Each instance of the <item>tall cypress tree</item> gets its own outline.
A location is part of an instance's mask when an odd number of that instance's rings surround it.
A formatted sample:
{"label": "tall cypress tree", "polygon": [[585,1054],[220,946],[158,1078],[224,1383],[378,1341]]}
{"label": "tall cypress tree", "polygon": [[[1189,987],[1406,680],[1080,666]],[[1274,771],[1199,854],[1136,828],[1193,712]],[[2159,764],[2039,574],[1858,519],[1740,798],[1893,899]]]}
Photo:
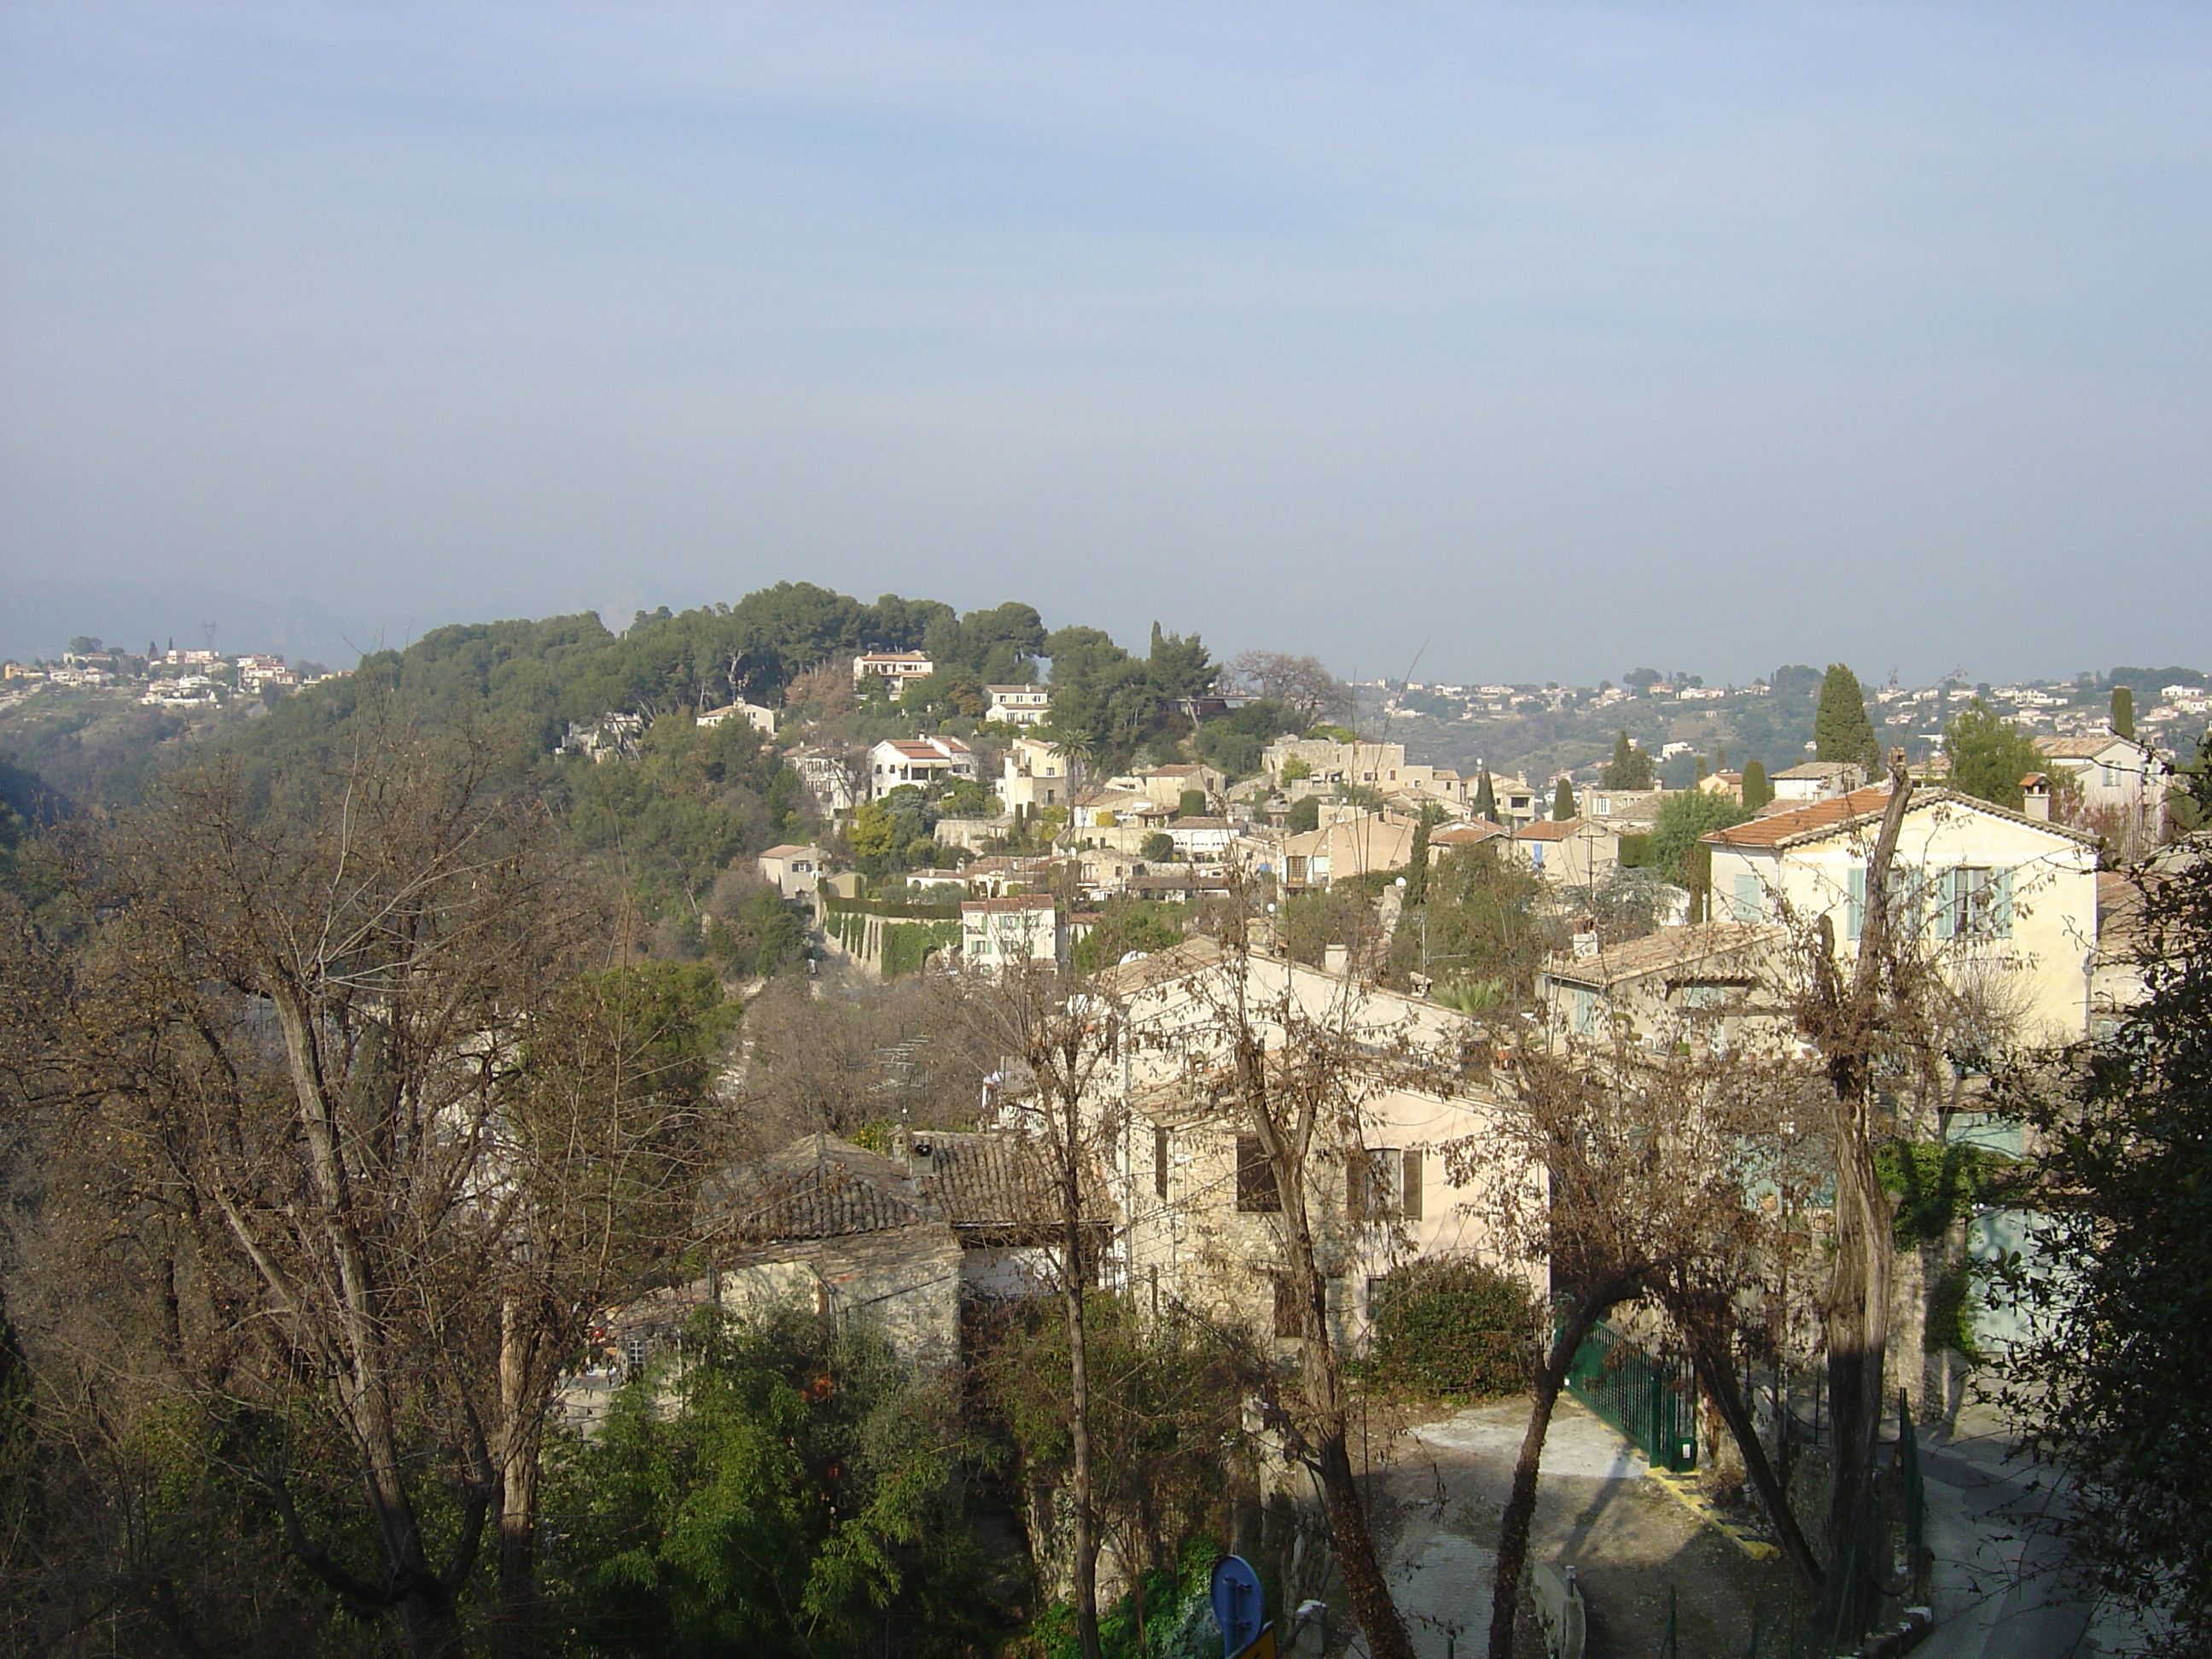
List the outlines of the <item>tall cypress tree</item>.
{"label": "tall cypress tree", "polygon": [[1494,823],[1499,822],[1492,777],[1486,767],[1480,773],[1479,787],[1473,810],[1475,817]]}
{"label": "tall cypress tree", "polygon": [[1641,790],[1651,788],[1653,781],[1651,761],[1648,753],[1634,744],[1624,728],[1618,732],[1612,754],[1605,766],[1602,779],[1603,787],[1609,790]]}
{"label": "tall cypress tree", "polygon": [[1575,794],[1571,781],[1566,775],[1561,775],[1557,781],[1552,816],[1554,822],[1566,822],[1578,816]]}
{"label": "tall cypress tree", "polygon": [[2136,735],[2134,702],[2131,687],[2116,686],[2112,692],[2110,723],[2112,730],[2119,736],[2131,740]]}
{"label": "tall cypress tree", "polygon": [[1822,761],[1846,763],[1859,765],[1871,780],[1880,769],[1880,749],[1867,708],[1863,691],[1853,672],[1844,664],[1831,664],[1826,672],[1814,722],[1815,757]]}
{"label": "tall cypress tree", "polygon": [[1746,763],[1742,776],[1742,804],[1747,810],[1754,811],[1772,800],[1774,793],[1763,764],[1755,757]]}
{"label": "tall cypress tree", "polygon": [[1407,908],[1425,903],[1429,872],[1431,834],[1435,813],[1434,805],[1425,804],[1417,820],[1406,874],[1407,884],[1403,902]]}

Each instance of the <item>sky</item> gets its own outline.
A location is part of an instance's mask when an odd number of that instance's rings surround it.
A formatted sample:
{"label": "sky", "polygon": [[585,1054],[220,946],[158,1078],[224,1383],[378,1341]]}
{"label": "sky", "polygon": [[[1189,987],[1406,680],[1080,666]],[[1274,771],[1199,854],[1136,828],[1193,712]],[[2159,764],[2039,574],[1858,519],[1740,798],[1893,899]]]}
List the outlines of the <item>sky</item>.
{"label": "sky", "polygon": [[2204,665],[2212,604],[2212,9],[2198,4],[42,4],[0,6],[0,585],[64,580],[307,599],[393,641],[451,620],[726,601],[780,579],[985,606],[1014,597],[1141,646],[1154,617],[1217,648],[1316,652],[1344,675],[1592,683],[1640,665],[1742,682],[1784,661],[1851,661],[1864,678],[2062,675],[2118,663]]}

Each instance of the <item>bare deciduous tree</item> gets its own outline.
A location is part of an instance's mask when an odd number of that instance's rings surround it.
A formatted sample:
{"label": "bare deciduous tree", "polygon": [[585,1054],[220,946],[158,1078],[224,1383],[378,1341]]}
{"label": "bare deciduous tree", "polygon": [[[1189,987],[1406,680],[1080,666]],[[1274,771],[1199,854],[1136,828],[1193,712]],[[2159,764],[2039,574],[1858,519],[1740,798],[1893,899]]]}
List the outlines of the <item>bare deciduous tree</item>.
{"label": "bare deciduous tree", "polygon": [[1059,1212],[1058,1287],[1063,1306],[1069,1362],[1073,1570],[1078,1641],[1084,1659],[1099,1659],[1097,1566],[1101,1532],[1094,1481],[1087,1294],[1097,1265],[1098,1241],[1091,1237],[1104,1210],[1099,1167],[1121,1132],[1115,1111],[1099,1112],[1096,1080],[1118,1052],[1121,1038],[1121,1013],[1114,1000],[1085,980],[1048,963],[1010,961],[987,969],[980,965],[957,984],[957,1003],[969,1030],[993,1043],[1022,1073],[995,1083],[1000,1115],[1044,1150],[1052,1170]]}
{"label": "bare deciduous tree", "polygon": [[350,1461],[367,1505],[374,1560],[342,1546],[331,1514],[306,1504],[282,1460],[260,1459],[247,1471],[276,1510],[299,1564],[350,1607],[392,1613],[416,1654],[453,1652],[461,1638],[458,1599],[495,1525],[507,1601],[499,1628],[510,1651],[526,1644],[537,1439],[554,1379],[596,1300],[642,1246],[689,1218],[680,1190],[690,1116],[707,1071],[698,1045],[673,1033],[717,994],[640,994],[620,976],[579,977],[605,954],[611,915],[562,854],[535,801],[497,787],[495,746],[460,733],[434,738],[364,720],[357,753],[328,776],[293,776],[266,797],[228,765],[180,775],[137,811],[87,836],[64,886],[76,923],[56,993],[33,1011],[45,1066],[34,1086],[51,1133],[134,1147],[148,1234],[174,1240],[234,1354],[204,1382],[249,1404],[313,1409],[324,1455]]}
{"label": "bare deciduous tree", "polygon": [[1238,654],[1225,666],[1224,683],[1242,693],[1280,702],[1296,712],[1308,726],[1322,722],[1348,720],[1356,710],[1352,689],[1335,678],[1317,657],[1253,649]]}

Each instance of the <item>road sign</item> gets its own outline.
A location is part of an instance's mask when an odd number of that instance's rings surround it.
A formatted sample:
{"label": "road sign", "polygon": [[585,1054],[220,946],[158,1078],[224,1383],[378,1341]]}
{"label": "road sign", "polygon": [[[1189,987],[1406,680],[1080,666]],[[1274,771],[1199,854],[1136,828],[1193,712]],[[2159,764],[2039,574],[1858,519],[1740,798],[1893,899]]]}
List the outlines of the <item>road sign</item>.
{"label": "road sign", "polygon": [[1265,1626],[1264,1600],[1259,1578],[1252,1566],[1239,1556],[1224,1556],[1213,1569],[1211,1580],[1211,1605],[1223,1638],[1225,1659],[1237,1659],[1261,1638]]}

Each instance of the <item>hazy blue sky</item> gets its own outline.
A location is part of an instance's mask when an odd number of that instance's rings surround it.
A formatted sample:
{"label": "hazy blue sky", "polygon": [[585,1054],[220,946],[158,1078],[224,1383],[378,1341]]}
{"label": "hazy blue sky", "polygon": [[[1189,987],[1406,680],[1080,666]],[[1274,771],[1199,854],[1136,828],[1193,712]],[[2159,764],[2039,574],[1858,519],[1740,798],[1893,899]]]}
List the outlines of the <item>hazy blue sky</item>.
{"label": "hazy blue sky", "polygon": [[1153,616],[1216,644],[1318,651],[1341,672],[1400,673],[1426,636],[1421,678],[1597,679],[1640,663],[1744,679],[1783,660],[1849,659],[1866,675],[2062,673],[2116,661],[2206,663],[2212,612],[2212,7],[2190,5],[39,5],[0,9],[0,574],[210,584],[262,596],[301,594],[396,630],[460,617],[728,599],[780,577],[985,605],[1013,596],[1138,639]]}

